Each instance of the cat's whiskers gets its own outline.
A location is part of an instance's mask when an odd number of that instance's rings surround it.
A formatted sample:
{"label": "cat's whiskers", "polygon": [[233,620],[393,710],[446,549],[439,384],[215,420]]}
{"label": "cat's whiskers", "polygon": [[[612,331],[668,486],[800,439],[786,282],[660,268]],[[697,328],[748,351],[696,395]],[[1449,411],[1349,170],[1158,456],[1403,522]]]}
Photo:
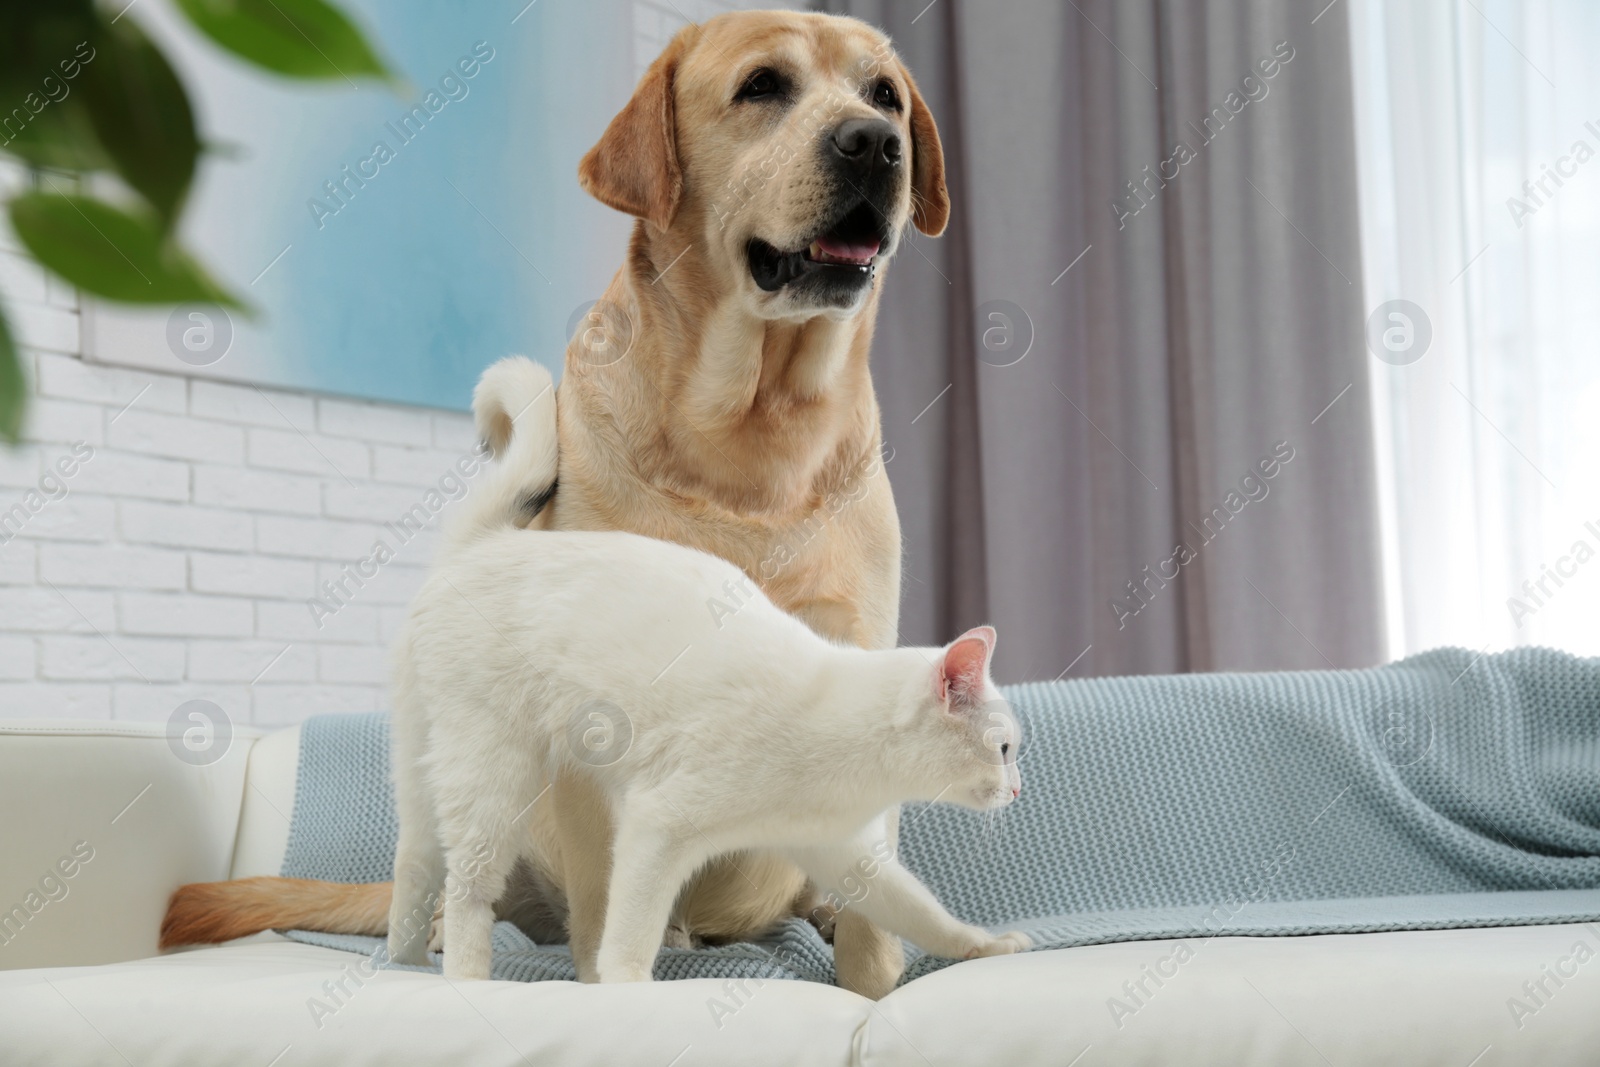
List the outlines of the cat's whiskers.
{"label": "cat's whiskers", "polygon": [[1005,825],[1014,802],[1001,807],[988,809],[985,813],[984,833],[986,846],[997,847],[1001,845],[1004,835]]}
{"label": "cat's whiskers", "polygon": [[980,839],[982,844],[986,850],[992,849],[998,837],[997,830],[1001,809],[992,807],[984,810],[981,826]]}

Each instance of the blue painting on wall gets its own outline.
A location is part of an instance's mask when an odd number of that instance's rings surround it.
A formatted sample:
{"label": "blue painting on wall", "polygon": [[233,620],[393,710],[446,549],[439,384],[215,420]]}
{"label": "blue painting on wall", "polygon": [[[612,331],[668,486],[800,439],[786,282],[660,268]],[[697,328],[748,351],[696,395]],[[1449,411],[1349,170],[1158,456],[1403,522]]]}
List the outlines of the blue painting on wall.
{"label": "blue painting on wall", "polygon": [[630,220],[588,199],[576,185],[576,164],[626,99],[634,79],[630,0],[574,4],[451,0],[342,0],[408,84],[400,88],[334,79],[310,86],[266,76],[218,51],[157,4],[131,13],[169,48],[197,103],[197,121],[211,146],[184,227],[184,239],[215,272],[259,310],[253,320],[235,316],[226,354],[210,364],[173,351],[168,313],[96,305],[86,315],[86,351],[91,359],[296,389],[463,410],[480,369],[508,353],[527,354],[558,371],[573,313],[600,295],[622,257]]}

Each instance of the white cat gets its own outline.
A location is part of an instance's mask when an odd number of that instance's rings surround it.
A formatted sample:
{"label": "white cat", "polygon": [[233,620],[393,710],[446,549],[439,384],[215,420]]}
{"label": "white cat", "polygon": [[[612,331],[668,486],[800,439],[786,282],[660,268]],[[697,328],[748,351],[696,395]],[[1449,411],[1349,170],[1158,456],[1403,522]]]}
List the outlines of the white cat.
{"label": "white cat", "polygon": [[392,959],[423,962],[426,926],[402,922],[444,895],[445,974],[452,978],[488,978],[494,905],[528,836],[529,813],[559,768],[590,775],[611,806],[615,832],[612,873],[597,964],[601,982],[647,981],[677,894],[687,879],[713,856],[752,848],[782,853],[822,889],[846,895],[870,920],[939,956],[962,958],[1012,953],[1028,945],[1023,934],[997,935],[954,919],[885,846],[884,812],[902,802],[945,800],[978,810],[1001,808],[1019,795],[1018,729],[988,676],[996,633],[984,626],[943,647],[872,651],[832,644],[774,606],[736,566],[694,549],[620,532],[543,532],[518,528],[547,498],[556,473],[555,412],[549,374],[528,360],[506,360],[486,371],[473,400],[479,427],[502,460],[459,506],[438,565],[418,595],[395,649],[393,764],[400,828],[389,936]]}

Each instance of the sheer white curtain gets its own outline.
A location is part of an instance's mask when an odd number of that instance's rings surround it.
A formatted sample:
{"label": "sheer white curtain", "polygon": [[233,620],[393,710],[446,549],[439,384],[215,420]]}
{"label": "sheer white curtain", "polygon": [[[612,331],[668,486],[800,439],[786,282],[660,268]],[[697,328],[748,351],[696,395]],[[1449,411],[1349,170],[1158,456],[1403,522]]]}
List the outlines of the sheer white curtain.
{"label": "sheer white curtain", "polygon": [[1374,423],[1382,493],[1390,644],[1394,656],[1448,643],[1490,650],[1537,643],[1600,656],[1600,56],[1600,5],[1586,0],[1432,0],[1402,3],[1351,0],[1366,306],[1373,358]]}

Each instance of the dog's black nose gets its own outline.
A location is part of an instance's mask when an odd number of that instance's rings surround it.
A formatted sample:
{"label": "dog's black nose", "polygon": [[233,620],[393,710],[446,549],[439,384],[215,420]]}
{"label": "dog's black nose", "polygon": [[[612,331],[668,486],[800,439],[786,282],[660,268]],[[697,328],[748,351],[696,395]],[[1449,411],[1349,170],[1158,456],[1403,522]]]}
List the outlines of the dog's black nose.
{"label": "dog's black nose", "polygon": [[876,118],[857,118],[844,121],[833,131],[832,142],[835,150],[843,159],[868,171],[881,162],[891,166],[898,165],[902,156],[902,143],[898,130],[889,122]]}

